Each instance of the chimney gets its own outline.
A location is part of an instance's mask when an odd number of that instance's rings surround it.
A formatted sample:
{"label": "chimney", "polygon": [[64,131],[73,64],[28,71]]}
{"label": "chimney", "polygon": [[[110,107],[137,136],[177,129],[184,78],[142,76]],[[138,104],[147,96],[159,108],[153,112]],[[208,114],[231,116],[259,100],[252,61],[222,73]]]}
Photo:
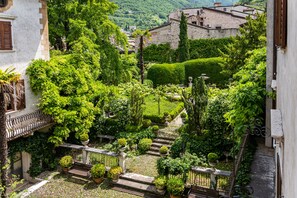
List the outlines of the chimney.
{"label": "chimney", "polygon": [[222,3],[220,2],[215,2],[214,5],[214,7],[218,7],[222,5]]}

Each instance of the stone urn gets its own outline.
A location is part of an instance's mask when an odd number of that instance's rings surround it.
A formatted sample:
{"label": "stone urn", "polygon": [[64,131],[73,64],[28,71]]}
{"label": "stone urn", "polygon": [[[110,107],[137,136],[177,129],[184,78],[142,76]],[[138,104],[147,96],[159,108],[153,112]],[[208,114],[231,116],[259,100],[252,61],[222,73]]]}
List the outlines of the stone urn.
{"label": "stone urn", "polygon": [[81,141],[81,143],[85,146],[87,146],[89,142],[89,139],[85,141]]}

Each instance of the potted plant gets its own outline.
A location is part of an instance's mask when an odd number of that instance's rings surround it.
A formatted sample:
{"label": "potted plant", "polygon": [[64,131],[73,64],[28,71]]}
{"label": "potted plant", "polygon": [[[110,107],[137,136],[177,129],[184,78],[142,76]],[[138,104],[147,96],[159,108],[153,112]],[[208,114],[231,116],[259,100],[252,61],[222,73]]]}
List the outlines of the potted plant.
{"label": "potted plant", "polygon": [[72,156],[67,155],[67,156],[62,157],[59,162],[60,166],[62,167],[64,172],[68,172],[68,171],[73,164],[73,160]]}
{"label": "potted plant", "polygon": [[163,192],[166,185],[167,180],[165,176],[158,176],[154,181],[154,183],[158,192],[161,192],[159,193]]}
{"label": "potted plant", "polygon": [[123,152],[124,152],[125,148],[126,144],[127,146],[127,140],[125,138],[122,138],[118,139],[118,144],[120,147],[120,151]]}
{"label": "potted plant", "polygon": [[105,168],[104,164],[95,164],[97,165],[93,165],[90,171],[90,173],[92,177],[95,182],[95,183],[99,184],[103,182],[105,173],[106,172],[106,168]]}
{"label": "potted plant", "polygon": [[185,123],[187,115],[185,112],[182,112],[181,115],[182,122]]}
{"label": "potted plant", "polygon": [[218,159],[218,155],[215,153],[209,153],[207,157],[208,159],[209,165],[213,167],[216,165]]}
{"label": "potted plant", "polygon": [[159,126],[157,125],[153,125],[152,128],[152,132],[155,132],[153,133],[158,134],[159,128]]}
{"label": "potted plant", "polygon": [[178,178],[170,178],[167,182],[167,190],[170,194],[170,198],[180,198],[184,191],[184,183],[182,179]]}
{"label": "potted plant", "polygon": [[87,133],[84,133],[80,135],[80,139],[81,143],[85,146],[89,143],[89,137]]}
{"label": "potted plant", "polygon": [[161,156],[166,156],[168,154],[168,150],[169,150],[167,146],[163,145],[159,150]]}
{"label": "potted plant", "polygon": [[118,166],[117,166],[110,168],[110,169],[108,173],[108,177],[112,179],[114,181],[112,182],[117,182],[118,178],[119,180],[119,175],[123,172],[122,168]]}

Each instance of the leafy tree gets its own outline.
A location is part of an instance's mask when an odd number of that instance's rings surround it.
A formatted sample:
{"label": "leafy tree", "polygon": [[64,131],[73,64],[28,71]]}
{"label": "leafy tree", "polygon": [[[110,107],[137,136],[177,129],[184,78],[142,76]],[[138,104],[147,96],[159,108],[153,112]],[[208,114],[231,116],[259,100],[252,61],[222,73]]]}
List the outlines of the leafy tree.
{"label": "leafy tree", "polygon": [[141,90],[141,86],[138,86],[136,83],[131,90],[130,97],[130,111],[131,123],[135,126],[140,126],[142,123],[143,118],[143,114],[144,108],[143,109],[144,101],[144,96]]}
{"label": "leafy tree", "polygon": [[246,59],[250,57],[251,54],[247,52],[255,49],[264,47],[266,44],[265,40],[266,34],[266,14],[257,15],[256,19],[254,19],[251,16],[247,17],[247,21],[241,29],[240,27],[240,34],[239,34],[233,38],[233,42],[227,46],[227,52],[222,55],[226,61],[224,65],[224,72],[230,75],[230,77],[241,69],[244,65]]}
{"label": "leafy tree", "polygon": [[16,74],[12,68],[9,68],[5,70],[4,71],[0,70],[0,168],[1,182],[0,187],[1,197],[7,197],[7,189],[6,189],[8,185],[8,151],[6,125],[6,111],[5,107],[7,102],[6,99],[8,98],[4,96],[8,93],[9,93],[12,88],[10,84],[12,82],[14,82],[18,80],[20,76],[19,74]]}
{"label": "leafy tree", "polygon": [[183,62],[188,60],[190,58],[189,49],[189,44],[187,30],[187,19],[183,12],[182,13],[180,24],[179,42],[178,47],[178,56],[179,62]]}
{"label": "leafy tree", "polygon": [[144,30],[137,30],[133,32],[133,37],[139,37],[139,61],[138,63],[140,68],[141,80],[141,84],[145,83],[144,82],[144,72],[145,68],[144,67],[143,52],[145,39],[149,39],[151,35],[149,31],[148,30],[142,31]]}
{"label": "leafy tree", "polygon": [[196,79],[195,78],[192,89],[191,94],[187,94],[186,91],[183,91],[183,99],[184,105],[188,115],[189,123],[189,128],[190,132],[195,132],[198,134],[196,135],[201,134],[204,128],[206,115],[206,109],[208,102],[207,88],[205,84],[204,79],[200,77]]}

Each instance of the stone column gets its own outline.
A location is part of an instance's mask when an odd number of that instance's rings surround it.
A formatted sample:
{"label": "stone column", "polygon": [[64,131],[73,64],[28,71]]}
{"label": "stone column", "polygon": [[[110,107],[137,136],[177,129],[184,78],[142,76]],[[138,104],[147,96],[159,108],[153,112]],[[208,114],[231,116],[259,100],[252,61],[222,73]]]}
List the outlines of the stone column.
{"label": "stone column", "polygon": [[216,170],[214,167],[212,169],[211,167],[210,182],[210,189],[212,189],[216,190],[217,186],[217,184],[216,175],[214,174]]}
{"label": "stone column", "polygon": [[84,164],[87,164],[89,161],[88,152],[86,150],[87,146],[84,146],[84,147],[82,151],[82,160]]}
{"label": "stone column", "polygon": [[122,152],[119,154],[119,165],[122,169],[124,174],[126,171],[126,167],[125,163],[126,157],[126,153]]}
{"label": "stone column", "polygon": [[31,165],[31,154],[28,153],[23,151],[21,154],[22,156],[22,168],[23,178],[26,180],[31,181],[32,179],[32,178],[29,174],[28,172]]}

